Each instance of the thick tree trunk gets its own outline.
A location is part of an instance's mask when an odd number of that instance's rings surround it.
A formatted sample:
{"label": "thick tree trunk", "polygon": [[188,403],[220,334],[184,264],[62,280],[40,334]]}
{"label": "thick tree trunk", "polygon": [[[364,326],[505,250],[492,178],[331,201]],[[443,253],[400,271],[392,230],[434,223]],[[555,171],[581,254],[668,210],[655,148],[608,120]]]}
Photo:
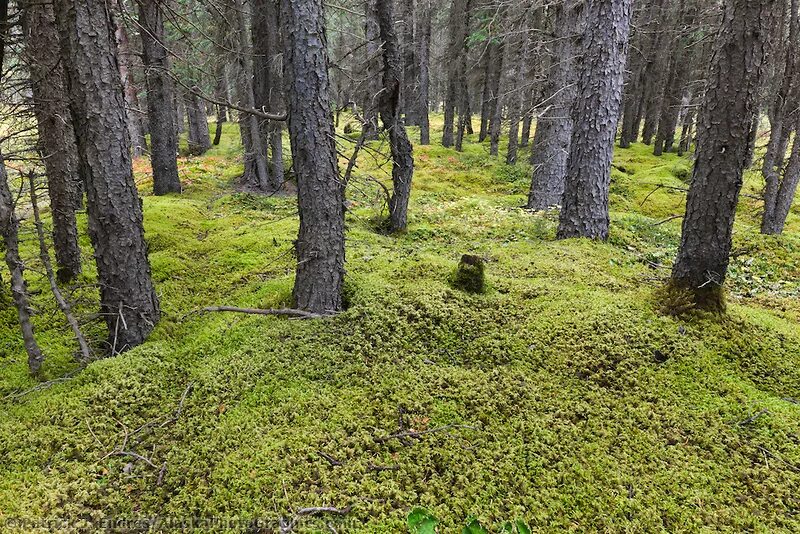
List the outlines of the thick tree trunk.
{"label": "thick tree trunk", "polygon": [[211,148],[211,143],[208,125],[208,120],[204,103],[196,93],[191,91],[184,91],[184,99],[188,122],[188,137],[187,141],[189,153],[196,156],[201,155]]}
{"label": "thick tree trunk", "polygon": [[380,0],[377,6],[377,12],[381,39],[383,43],[383,90],[380,101],[380,113],[383,124],[388,133],[392,158],[392,170],[393,192],[389,201],[389,231],[394,232],[406,231],[408,206],[410,195],[414,164],[411,144],[407,136],[400,112],[402,67],[400,52],[393,22],[393,0]]}
{"label": "thick tree trunk", "polygon": [[749,133],[767,46],[766,39],[777,0],[727,0],[708,78],[704,104],[698,124],[698,145],[691,185],[687,196],[686,213],[683,220],[681,242],[672,273],[671,285],[691,290],[698,307],[715,310],[723,308],[721,289],[728,266],[735,211],[741,187]]}
{"label": "thick tree trunk", "polygon": [[69,114],[69,99],[65,85],[64,73],[57,54],[52,53],[59,48],[58,34],[52,5],[34,2],[24,4],[23,21],[26,37],[25,53],[31,78],[34,107],[39,136],[38,146],[46,172],[54,230],[53,237],[59,280],[65,282],[75,278],[81,271],[81,260],[75,211],[81,204],[82,188],[76,141],[71,118]]}
{"label": "thick tree trunk", "polygon": [[5,250],[5,260],[11,276],[11,296],[16,309],[23,339],[23,343],[28,357],[29,372],[33,375],[39,374],[44,357],[36,341],[32,324],[30,318],[31,312],[28,299],[27,288],[23,273],[23,263],[19,255],[18,226],[19,222],[15,212],[14,199],[8,184],[8,176],[2,154],[0,154],[0,234],[2,238]]}
{"label": "thick tree trunk", "polygon": [[583,57],[579,60],[577,90],[573,110],[573,134],[571,142],[563,198],[557,234],[558,238],[583,237],[606,240],[608,233],[609,223],[608,202],[610,171],[621,101],[632,0],[590,0],[584,8],[586,12]]}
{"label": "thick tree trunk", "polygon": [[527,208],[538,210],[561,204],[573,126],[572,109],[575,98],[575,84],[576,74],[573,56],[575,51],[573,42],[580,27],[578,23],[579,14],[575,8],[569,9],[557,4],[554,25],[556,33],[551,54],[545,93],[544,110],[538,118],[531,151],[532,177],[531,186],[528,197]]}
{"label": "thick tree trunk", "polygon": [[174,125],[176,121],[173,86],[169,73],[169,66],[165,41],[164,22],[159,0],[137,0],[139,15],[139,24],[142,28],[141,35],[147,90],[147,106],[151,148],[151,158],[154,194],[159,195],[181,191],[181,185],[178,174],[177,159],[178,140]]}
{"label": "thick tree trunk", "polygon": [[280,14],[284,43],[284,76],[289,114],[289,131],[292,149],[294,170],[297,180],[300,227],[296,244],[297,268],[293,295],[296,308],[318,313],[341,310],[345,255],[344,240],[344,187],[339,178],[332,120],[323,6],[322,0],[280,0]]}
{"label": "thick tree trunk", "polygon": [[109,344],[112,355],[144,342],[159,318],[158,301],[151,278],[143,227],[141,203],[134,183],[122,85],[118,69],[112,22],[105,4],[97,0],[74,2],[70,0],[56,0],[56,15],[62,43],[62,58],[67,74],[71,108],[82,166],[86,172],[87,205],[89,232],[94,248],[101,294],[101,311],[109,330]]}
{"label": "thick tree trunk", "polygon": [[431,34],[431,0],[417,0],[416,37],[416,53],[418,80],[418,92],[415,105],[417,118],[420,129],[420,145],[430,145],[429,105],[430,67],[429,69]]}

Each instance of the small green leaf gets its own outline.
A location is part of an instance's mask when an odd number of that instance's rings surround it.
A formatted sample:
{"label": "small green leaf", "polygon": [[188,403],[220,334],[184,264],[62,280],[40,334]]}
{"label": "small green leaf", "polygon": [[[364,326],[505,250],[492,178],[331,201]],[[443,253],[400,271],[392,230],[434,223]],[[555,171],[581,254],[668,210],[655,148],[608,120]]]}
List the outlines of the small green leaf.
{"label": "small green leaf", "polygon": [[531,534],[531,530],[527,524],[522,520],[517,520],[516,523],[517,530],[518,534]]}
{"label": "small green leaf", "polygon": [[479,522],[476,517],[470,517],[466,526],[462,529],[462,534],[488,534],[488,532]]}
{"label": "small green leaf", "polygon": [[438,519],[423,508],[414,508],[409,514],[407,518],[407,522],[409,529],[412,534],[435,534],[438,521]]}

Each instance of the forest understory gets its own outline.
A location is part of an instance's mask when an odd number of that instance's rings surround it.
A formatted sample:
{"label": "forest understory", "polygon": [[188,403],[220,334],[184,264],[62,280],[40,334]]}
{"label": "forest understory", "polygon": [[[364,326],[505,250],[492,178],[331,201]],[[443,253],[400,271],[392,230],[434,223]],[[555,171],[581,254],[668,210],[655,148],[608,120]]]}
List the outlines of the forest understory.
{"label": "forest understory", "polygon": [[[385,141],[371,141],[348,185],[346,310],[330,318],[303,320],[220,312],[198,313],[203,307],[291,308],[297,204],[292,195],[263,196],[238,191],[234,180],[243,171],[237,126],[227,123],[221,144],[203,156],[178,159],[184,194],[152,197],[147,157],[134,162],[153,274],[163,316],[147,342],[121,355],[83,365],[75,360],[72,333],[57,312],[44,276],[29,274],[37,338],[46,356],[42,383],[29,377],[14,307],[5,302],[0,317],[0,520],[58,518],[54,530],[75,530],[115,518],[226,518],[257,529],[260,520],[296,531],[403,532],[413,509],[422,508],[439,520],[440,532],[458,532],[474,518],[494,533],[508,521],[522,520],[534,531],[800,531],[800,210],[796,201],[783,235],[760,235],[756,193],[761,184],[757,171],[747,175],[734,231],[734,252],[726,283],[728,308],[724,315],[680,309],[660,296],[678,246],[692,156],[653,156],[651,147],[639,144],[615,150],[611,189],[611,227],[608,241],[555,240],[557,213],[522,210],[530,182],[529,164],[506,165],[488,154],[488,145],[470,137],[462,153],[436,145],[418,147],[419,129],[409,128],[416,164],[408,232],[390,237],[379,230],[389,166]],[[85,214],[80,214],[84,272],[69,294],[77,314],[89,315],[99,306]],[[462,253],[484,258],[487,290],[477,296],[451,287],[450,281]],[[36,270],[35,239],[23,239],[22,257]],[[96,344],[104,338],[100,320],[84,332]],[[433,116],[434,131],[441,131],[441,116]],[[21,232],[32,232],[32,221],[24,220]]]}

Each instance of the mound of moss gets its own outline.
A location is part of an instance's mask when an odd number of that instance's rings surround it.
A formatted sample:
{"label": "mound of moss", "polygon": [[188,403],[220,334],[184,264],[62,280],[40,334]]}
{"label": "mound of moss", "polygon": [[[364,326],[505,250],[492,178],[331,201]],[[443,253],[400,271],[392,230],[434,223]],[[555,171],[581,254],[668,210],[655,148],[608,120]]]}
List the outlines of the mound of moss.
{"label": "mound of moss", "polygon": [[[678,185],[687,162],[672,155],[654,159],[641,145],[617,153],[612,200],[612,226],[610,242],[555,241],[555,215],[522,211],[528,167],[509,168],[488,155],[488,147],[471,140],[463,154],[437,146],[415,148],[417,167],[408,233],[389,237],[373,229],[383,201],[367,175],[387,176],[366,161],[353,178],[347,222],[347,310],[334,318],[306,321],[228,314],[188,314],[207,305],[274,307],[289,305],[293,273],[292,243],[297,230],[294,199],[237,194],[230,185],[241,168],[233,131],[206,157],[180,160],[187,182],[185,195],[144,198],[146,232],[164,317],[149,342],[121,356],[96,362],[76,373],[69,336],[44,291],[35,297],[37,332],[48,355],[44,373],[64,380],[23,395],[31,386],[10,306],[0,313],[0,459],[0,525],[10,518],[63,518],[58,530],[76,529],[120,517],[227,518],[238,531],[292,519],[304,507],[335,507],[348,513],[301,516],[294,531],[395,532],[407,531],[412,509],[424,508],[446,533],[477,521],[492,531],[519,519],[535,530],[668,531],[722,530],[797,531],[800,527],[800,351],[797,213],[783,238],[759,236],[744,204],[734,239],[744,253],[734,259],[726,315],[664,314],[658,296],[679,239],[680,220],[658,223],[682,207],[679,191],[650,185],[648,175]],[[453,266],[465,249],[485,260],[492,284],[481,294],[451,288]],[[89,313],[97,303],[92,288],[79,291],[78,311]],[[138,161],[137,176],[143,192],[149,188],[146,162]],[[31,242],[24,253],[33,261],[36,252]],[[94,280],[88,261],[84,282]],[[31,287],[46,287],[32,274]]]}

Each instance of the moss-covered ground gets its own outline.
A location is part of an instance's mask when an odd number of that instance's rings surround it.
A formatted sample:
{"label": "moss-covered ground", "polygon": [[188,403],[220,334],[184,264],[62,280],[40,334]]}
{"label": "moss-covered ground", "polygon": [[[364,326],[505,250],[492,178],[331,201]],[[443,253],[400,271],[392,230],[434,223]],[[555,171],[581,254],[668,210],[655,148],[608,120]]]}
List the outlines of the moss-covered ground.
{"label": "moss-covered ground", "polygon": [[[149,342],[123,355],[77,368],[69,332],[40,277],[28,224],[25,245],[38,336],[47,354],[46,379],[64,379],[33,392],[8,294],[0,314],[0,531],[10,518],[63,519],[42,530],[71,530],[116,517],[291,518],[303,507],[352,507],[346,516],[326,514],[297,523],[293,531],[404,532],[410,510],[423,507],[440,519],[440,532],[459,532],[472,515],[491,531],[507,520],[524,519],[534,531],[799,531],[800,525],[800,211],[796,206],[783,237],[758,235],[758,201],[744,196],[738,216],[725,315],[664,315],[659,296],[679,240],[680,220],[691,161],[671,154],[656,159],[643,144],[616,151],[611,196],[611,237],[607,243],[554,239],[557,215],[522,211],[531,171],[525,163],[512,168],[489,156],[487,146],[472,138],[462,154],[437,145],[415,147],[416,168],[408,234],[390,237],[375,231],[383,200],[374,179],[387,181],[383,143],[372,143],[350,185],[347,221],[347,311],[331,319],[303,321],[235,314],[190,314],[205,305],[277,307],[290,305],[297,223],[295,199],[287,196],[261,197],[237,192],[234,183],[241,164],[236,127],[227,123],[223,144],[202,157],[180,159],[184,195],[151,197],[147,161],[136,161],[153,271],[164,315]],[[473,295],[452,289],[447,282],[463,253],[484,257],[487,292]],[[70,293],[84,319],[98,307],[88,239],[83,280]],[[744,193],[755,197],[761,185],[755,173],[748,175]],[[97,320],[86,327],[99,351],[103,333]],[[405,429],[418,437],[385,439]]]}

